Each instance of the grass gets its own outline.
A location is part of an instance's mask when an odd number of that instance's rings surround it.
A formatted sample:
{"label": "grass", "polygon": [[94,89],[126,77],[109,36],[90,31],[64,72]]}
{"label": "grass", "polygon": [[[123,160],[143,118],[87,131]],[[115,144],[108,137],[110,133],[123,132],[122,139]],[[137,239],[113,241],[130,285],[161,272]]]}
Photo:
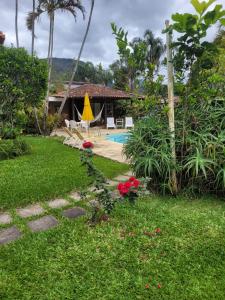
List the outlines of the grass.
{"label": "grass", "polygon": [[[79,150],[75,150],[63,145],[59,139],[30,137],[26,139],[32,148],[32,154],[24,156],[11,160],[0,161],[0,209],[4,210],[26,205],[33,202],[43,201],[49,199],[62,196],[74,189],[81,189],[87,187],[91,181],[87,178],[85,169],[81,167]],[[96,164],[109,179],[128,170],[128,166],[123,164],[117,163],[97,156],[95,159]]]}
{"label": "grass", "polygon": [[[27,232],[22,239],[0,248],[0,298],[5,300],[18,299],[56,300],[73,299],[85,300],[100,299],[112,300],[159,299],[199,299],[224,299],[225,291],[225,205],[222,201],[206,199],[192,201],[180,198],[176,199],[151,197],[139,201],[137,205],[121,204],[117,206],[109,222],[103,223],[93,228],[88,227],[84,217],[71,221],[64,219],[57,214],[60,224],[57,228],[44,232],[34,234]],[[143,232],[154,232],[155,228],[161,228],[161,234],[149,236]],[[23,229],[27,227],[18,220],[17,226]]]}

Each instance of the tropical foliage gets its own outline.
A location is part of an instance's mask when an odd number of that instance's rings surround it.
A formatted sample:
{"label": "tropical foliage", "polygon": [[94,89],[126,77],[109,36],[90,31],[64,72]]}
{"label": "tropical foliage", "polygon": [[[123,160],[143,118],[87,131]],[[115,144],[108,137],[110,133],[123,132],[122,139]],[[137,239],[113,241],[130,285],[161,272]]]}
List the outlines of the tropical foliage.
{"label": "tropical foliage", "polygon": [[206,42],[205,37],[209,28],[218,21],[224,22],[225,12],[220,5],[216,5],[210,12],[209,7],[216,1],[201,2],[191,1],[196,11],[196,15],[186,14],[176,14],[171,17],[175,21],[168,30],[176,30],[180,35],[177,42],[173,43],[177,90],[179,90],[180,99],[175,108],[175,130],[176,156],[177,160],[175,165],[171,157],[170,142],[170,133],[167,127],[167,105],[159,104],[153,107],[152,112],[146,120],[139,122],[133,131],[125,149],[126,155],[131,159],[133,167],[138,175],[150,176],[152,180],[152,187],[162,191],[171,190],[171,169],[176,168],[179,190],[188,189],[194,192],[210,192],[224,194],[225,190],[225,118],[224,114],[225,108],[225,77],[224,70],[220,70],[220,61],[224,54],[217,42]]}
{"label": "tropical foliage", "polygon": [[0,126],[1,136],[3,137],[11,135],[12,139],[22,129],[26,118],[25,115],[25,110],[29,107],[38,106],[45,96],[47,85],[47,68],[46,64],[35,57],[30,56],[24,49],[8,48],[1,46],[0,49],[0,80],[1,84],[0,95]]}

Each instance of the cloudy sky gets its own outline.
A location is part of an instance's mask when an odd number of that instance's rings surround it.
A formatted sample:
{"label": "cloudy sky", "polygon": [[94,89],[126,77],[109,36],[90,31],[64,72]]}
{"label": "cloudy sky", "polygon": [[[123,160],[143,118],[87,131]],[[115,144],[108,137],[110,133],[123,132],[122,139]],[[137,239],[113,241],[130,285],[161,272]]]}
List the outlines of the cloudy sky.
{"label": "cloudy sky", "polygon": [[[100,0],[96,0],[91,27],[82,57],[82,60],[87,60],[96,63],[102,62],[104,66],[108,66],[114,60],[117,58],[117,51],[114,37],[112,35],[110,23],[113,22],[127,30],[131,39],[136,36],[142,36],[146,29],[151,29],[156,35],[164,37],[161,33],[166,19],[170,19],[171,14],[175,12],[194,12],[189,0]],[[55,20],[55,33],[54,40],[55,44],[54,51],[54,57],[59,57],[72,58],[77,56],[86,25],[90,6],[90,0],[83,0],[83,4],[86,10],[86,18],[84,21],[80,12],[77,15],[77,20],[75,24],[73,16],[67,13],[57,13]],[[6,45],[15,44],[14,18],[15,10],[15,0],[0,0],[1,5],[0,16],[0,30],[6,34]],[[30,52],[31,40],[31,35],[26,28],[25,21],[27,13],[32,10],[32,0],[19,0],[19,34],[20,46],[27,48]],[[47,57],[48,37],[48,26],[49,22],[47,17],[43,15],[40,19],[36,26],[36,32],[35,49],[38,57]],[[209,33],[209,40],[215,33],[215,29]],[[225,0],[218,0],[218,3],[223,3]]]}

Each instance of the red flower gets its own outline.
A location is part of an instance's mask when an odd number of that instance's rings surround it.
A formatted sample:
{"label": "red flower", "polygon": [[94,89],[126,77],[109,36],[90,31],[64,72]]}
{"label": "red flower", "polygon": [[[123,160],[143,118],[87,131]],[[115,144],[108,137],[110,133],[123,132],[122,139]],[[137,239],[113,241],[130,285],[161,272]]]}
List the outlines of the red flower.
{"label": "red flower", "polygon": [[132,183],[128,181],[126,182],[125,182],[124,186],[128,188],[129,190],[131,188],[132,184]]}
{"label": "red flower", "polygon": [[140,184],[140,181],[136,179],[132,182],[132,183],[135,188],[138,188]]}
{"label": "red flower", "polygon": [[156,286],[160,289],[161,288],[161,284],[159,284]]}
{"label": "red flower", "polygon": [[118,190],[120,191],[123,187],[124,186],[123,183],[119,183],[117,187]]}
{"label": "red flower", "polygon": [[146,289],[149,289],[150,287],[149,283],[148,285],[147,283],[145,286]]}
{"label": "red flower", "polygon": [[85,149],[93,148],[94,147],[93,143],[89,141],[85,141],[82,146],[83,146],[84,150]]}
{"label": "red flower", "polygon": [[161,229],[160,228],[156,228],[155,231],[155,233],[159,234],[160,232],[161,234]]}
{"label": "red flower", "polygon": [[136,179],[134,176],[133,176],[129,178],[129,181],[132,182]]}
{"label": "red flower", "polygon": [[129,194],[129,189],[127,187],[123,186],[120,190],[120,194],[123,196],[127,194],[128,192]]}

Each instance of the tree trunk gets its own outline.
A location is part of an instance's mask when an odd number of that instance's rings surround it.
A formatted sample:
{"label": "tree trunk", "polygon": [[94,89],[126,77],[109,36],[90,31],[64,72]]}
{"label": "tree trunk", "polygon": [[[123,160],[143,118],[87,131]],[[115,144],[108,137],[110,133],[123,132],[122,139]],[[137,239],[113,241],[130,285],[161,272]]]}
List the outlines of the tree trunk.
{"label": "tree trunk", "polygon": [[49,103],[49,95],[51,83],[51,78],[52,64],[53,46],[54,27],[54,12],[52,12],[50,16],[50,23],[49,36],[48,55],[48,84],[46,97],[45,102],[44,111],[43,126],[43,130],[45,135],[47,134],[46,129],[46,125],[48,113]]}
{"label": "tree trunk", "polygon": [[16,45],[18,49],[19,47],[19,43],[18,28],[18,0],[15,0],[15,25],[16,41]]}
{"label": "tree trunk", "polygon": [[[32,39],[31,52],[32,57],[34,54],[34,45],[35,31],[35,22],[33,17],[32,26]],[[34,15],[35,9],[35,0],[33,0],[33,11],[32,11]]]}
{"label": "tree trunk", "polygon": [[94,5],[95,0],[92,0],[90,14],[89,13],[89,18],[87,26],[83,40],[81,46],[77,60],[74,59],[74,63],[75,63],[71,78],[68,86],[63,100],[59,109],[58,113],[59,117],[61,115],[65,104],[67,99],[68,98],[72,83],[76,74],[78,66],[82,52],[84,47],[89,30],[91,22]]}
{"label": "tree trunk", "polygon": [[[168,115],[169,127],[171,135],[171,141],[170,139],[171,149],[171,154],[173,162],[173,166],[171,176],[171,182],[172,190],[173,194],[177,194],[178,189],[177,186],[176,164],[176,154],[175,133],[175,127],[174,106],[174,80],[173,71],[172,54],[172,50],[171,45],[172,41],[172,37],[170,32],[167,32],[166,36],[167,44],[167,63],[168,83],[168,104],[169,108]],[[168,29],[169,25],[169,21],[166,21],[166,26]]]}

